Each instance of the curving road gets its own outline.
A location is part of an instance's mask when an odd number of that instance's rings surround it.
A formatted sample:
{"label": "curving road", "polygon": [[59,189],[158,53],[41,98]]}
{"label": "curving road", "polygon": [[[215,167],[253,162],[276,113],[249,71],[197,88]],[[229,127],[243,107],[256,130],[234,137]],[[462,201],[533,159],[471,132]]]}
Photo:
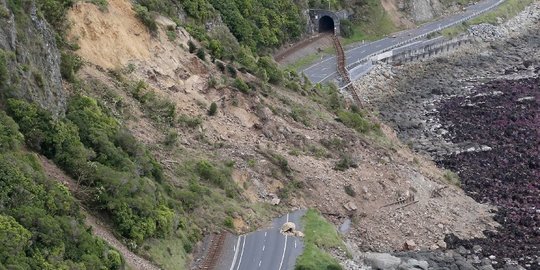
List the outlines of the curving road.
{"label": "curving road", "polygon": [[270,227],[254,232],[229,239],[223,248],[224,250],[221,260],[217,269],[222,270],[293,270],[297,258],[303,251],[303,243],[302,238],[286,236],[280,233],[280,229],[283,224],[287,222],[291,222],[295,223],[298,229],[300,225],[301,218],[305,214],[305,210],[299,210],[274,220]]}
{"label": "curving road", "polygon": [[[391,37],[385,38],[372,42],[363,44],[359,43],[351,46],[345,51],[346,65],[348,69],[357,65],[361,62],[379,53],[403,46],[416,40],[424,38],[429,34],[452,26],[475,17],[501,4],[505,0],[483,0],[474,5],[469,6],[464,12],[443,18],[437,21],[427,23],[417,28],[404,31],[397,33]],[[300,71],[304,73],[311,81],[315,83],[326,82],[333,79],[337,76],[337,72],[336,67],[337,65],[335,56],[329,56]]]}

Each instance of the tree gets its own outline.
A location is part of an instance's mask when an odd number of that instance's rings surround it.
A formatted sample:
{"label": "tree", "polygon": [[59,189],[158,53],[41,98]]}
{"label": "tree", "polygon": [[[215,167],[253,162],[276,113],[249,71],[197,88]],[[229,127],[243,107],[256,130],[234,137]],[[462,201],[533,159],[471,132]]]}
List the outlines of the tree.
{"label": "tree", "polygon": [[13,217],[0,214],[0,262],[4,261],[10,256],[18,256],[26,247],[29,243],[32,234],[15,220]]}

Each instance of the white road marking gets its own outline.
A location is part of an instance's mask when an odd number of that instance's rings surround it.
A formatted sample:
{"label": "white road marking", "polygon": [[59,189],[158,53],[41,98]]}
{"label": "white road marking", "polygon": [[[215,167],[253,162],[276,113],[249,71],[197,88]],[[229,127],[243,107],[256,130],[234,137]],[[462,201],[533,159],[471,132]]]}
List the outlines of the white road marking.
{"label": "white road marking", "polygon": [[311,69],[315,67],[328,61],[329,60],[334,59],[337,57],[333,56],[331,57],[330,57],[320,62],[314,64],[307,68],[301,71],[304,73],[306,73],[306,71]]}
{"label": "white road marking", "polygon": [[294,240],[294,244],[295,250],[297,248],[297,244],[296,240]]}
{"label": "white road marking", "polygon": [[267,236],[267,232],[265,232],[264,236],[266,237]]}
{"label": "white road marking", "polygon": [[242,247],[242,249],[239,260],[238,265],[236,269],[237,270],[239,269],[241,264],[244,251],[246,237],[248,236],[244,236]]}
{"label": "white road marking", "polygon": [[231,264],[230,270],[233,270],[234,266],[235,265],[238,253],[238,249],[242,236],[239,236],[237,242],[236,246],[234,246],[234,249],[235,253],[233,259],[232,266]]}
{"label": "white road marking", "polygon": [[[283,263],[285,254],[286,252],[287,244],[287,240],[288,238],[286,234],[285,236],[285,241],[283,253],[281,260],[280,265],[278,269],[279,270],[283,269],[282,268]],[[286,217],[286,222],[289,222],[289,214],[287,214]]]}
{"label": "white road marking", "polygon": [[260,268],[261,266],[262,261],[263,260],[259,261],[258,267]]}
{"label": "white road marking", "polygon": [[333,73],[332,73],[329,75],[324,77],[318,81],[314,83],[319,83],[327,79],[337,73],[335,72]]}

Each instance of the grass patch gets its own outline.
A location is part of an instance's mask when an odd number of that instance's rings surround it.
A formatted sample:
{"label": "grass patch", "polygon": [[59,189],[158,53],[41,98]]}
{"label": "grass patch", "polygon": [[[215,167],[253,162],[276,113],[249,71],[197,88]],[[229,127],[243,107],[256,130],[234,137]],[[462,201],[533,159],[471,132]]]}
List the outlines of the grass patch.
{"label": "grass patch", "polygon": [[461,187],[461,183],[460,178],[457,174],[449,170],[445,170],[443,177],[445,182],[452,185],[459,187]]}
{"label": "grass patch", "polygon": [[382,136],[382,132],[379,125],[368,120],[363,113],[357,110],[353,110],[349,111],[345,110],[342,110],[337,113],[338,120],[348,127],[353,129],[360,133],[365,134],[374,133]]}
{"label": "grass patch", "polygon": [[304,270],[308,269],[313,270],[342,269],[337,260],[330,255],[326,250],[331,249],[339,249],[346,250],[346,248],[338,233],[333,225],[324,219],[319,212],[313,209],[307,211],[302,220],[304,225],[304,230],[305,236],[304,240],[305,244],[305,248],[303,253],[297,260],[295,268],[297,270]]}
{"label": "grass patch", "polygon": [[344,45],[362,41],[376,40],[399,30],[394,24],[387,13],[382,6],[379,0],[367,0],[365,4],[361,8],[360,12],[357,14],[366,14],[354,22],[352,27],[353,33],[350,37],[344,39]]}
{"label": "grass patch", "polygon": [[475,25],[483,23],[488,23],[496,25],[498,24],[498,18],[501,18],[504,22],[515,16],[533,2],[535,0],[507,0],[493,10],[477,17],[472,19],[466,23],[460,24],[446,29],[441,32],[444,36],[449,37],[453,37],[458,35],[466,31],[470,25]]}
{"label": "grass patch", "polygon": [[310,54],[300,58],[299,59],[292,63],[287,65],[285,69],[298,70],[308,67],[316,61],[321,59],[329,55],[335,55],[334,48],[330,47],[325,49],[320,53],[312,54]]}
{"label": "grass patch", "polygon": [[141,253],[147,257],[149,257],[158,264],[164,269],[182,269],[186,264],[187,256],[185,250],[185,246],[184,242],[177,238],[172,238],[168,239],[151,239],[147,241],[143,246]]}

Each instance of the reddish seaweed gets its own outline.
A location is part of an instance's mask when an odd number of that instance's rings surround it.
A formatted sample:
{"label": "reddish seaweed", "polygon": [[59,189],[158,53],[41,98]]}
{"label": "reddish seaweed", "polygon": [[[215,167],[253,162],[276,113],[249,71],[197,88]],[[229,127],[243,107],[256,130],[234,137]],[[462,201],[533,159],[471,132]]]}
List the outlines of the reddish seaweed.
{"label": "reddish seaweed", "polygon": [[442,103],[439,109],[441,122],[445,128],[449,130],[450,140],[456,143],[469,142],[491,147],[489,151],[467,152],[447,156],[438,162],[443,166],[457,172],[461,179],[464,190],[477,201],[497,206],[496,220],[503,226],[496,232],[488,232],[487,238],[468,241],[449,241],[452,246],[465,245],[463,246],[481,245],[485,256],[494,255],[499,259],[510,258],[518,261],[522,264],[530,264],[533,260],[532,267],[540,254],[540,77],[509,81],[496,81],[477,87],[472,95],[465,97],[454,97]]}

